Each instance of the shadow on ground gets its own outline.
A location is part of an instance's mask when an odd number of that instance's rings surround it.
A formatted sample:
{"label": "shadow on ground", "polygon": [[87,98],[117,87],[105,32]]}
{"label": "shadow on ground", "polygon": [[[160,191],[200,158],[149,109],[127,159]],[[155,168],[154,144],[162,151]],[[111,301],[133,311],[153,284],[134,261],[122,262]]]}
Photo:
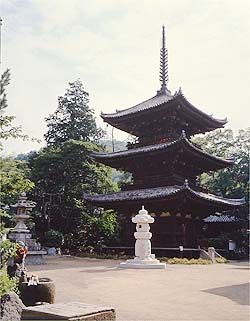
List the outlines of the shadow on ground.
{"label": "shadow on ground", "polygon": [[216,295],[226,297],[231,300],[241,305],[249,305],[249,283],[243,283],[245,284],[241,284],[223,287],[218,288],[214,288],[206,290],[202,291],[205,292]]}

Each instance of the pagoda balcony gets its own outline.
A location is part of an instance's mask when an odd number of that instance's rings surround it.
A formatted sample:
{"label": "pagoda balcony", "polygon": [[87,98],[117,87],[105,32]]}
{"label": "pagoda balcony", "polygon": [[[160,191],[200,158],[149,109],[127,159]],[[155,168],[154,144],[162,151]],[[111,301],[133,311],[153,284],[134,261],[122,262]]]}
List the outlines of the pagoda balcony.
{"label": "pagoda balcony", "polygon": [[[121,189],[121,191],[125,191],[148,188],[161,187],[174,185],[178,186],[182,186],[185,179],[186,178],[180,177],[169,177],[161,178],[161,180],[158,176],[154,177],[152,176],[142,180],[137,180],[133,182],[128,183],[124,183],[120,185]],[[189,178],[189,185],[195,190],[199,191],[200,189],[199,185],[196,179],[197,178]]]}
{"label": "pagoda balcony", "polygon": [[[128,142],[126,146],[128,150],[151,145],[166,143],[168,143],[172,142],[176,140],[181,136],[179,135],[175,135],[177,136],[169,137],[156,137],[158,136],[152,137],[142,138],[135,142],[134,143]],[[199,147],[198,145],[197,147],[201,149],[200,145]]]}

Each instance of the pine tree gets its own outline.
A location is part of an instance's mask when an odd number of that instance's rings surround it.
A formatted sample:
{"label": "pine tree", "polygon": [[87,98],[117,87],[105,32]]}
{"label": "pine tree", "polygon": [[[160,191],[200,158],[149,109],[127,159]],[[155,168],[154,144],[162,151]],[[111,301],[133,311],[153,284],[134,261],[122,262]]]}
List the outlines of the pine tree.
{"label": "pine tree", "polygon": [[103,133],[102,130],[97,128],[95,121],[93,110],[88,106],[89,100],[89,94],[84,89],[80,79],[72,83],[69,83],[69,89],[67,89],[65,95],[58,98],[58,107],[55,112],[46,119],[48,130],[44,137],[48,146],[55,145],[59,145],[71,139],[85,141],[97,142]]}

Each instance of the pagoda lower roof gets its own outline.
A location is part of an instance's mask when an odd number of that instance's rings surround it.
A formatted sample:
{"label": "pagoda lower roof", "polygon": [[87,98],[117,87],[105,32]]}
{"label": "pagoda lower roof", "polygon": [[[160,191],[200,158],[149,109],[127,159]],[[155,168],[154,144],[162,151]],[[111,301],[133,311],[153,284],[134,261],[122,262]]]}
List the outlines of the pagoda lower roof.
{"label": "pagoda lower roof", "polygon": [[223,214],[219,214],[221,215],[211,215],[205,218],[204,221],[204,222],[209,223],[229,223],[240,222],[240,219],[237,217],[233,215]]}
{"label": "pagoda lower roof", "polygon": [[[219,119],[215,118],[211,115],[209,115],[194,106],[186,99],[181,90],[180,90],[173,95],[164,92],[160,93],[147,100],[132,107],[122,110],[118,110],[114,113],[109,114],[101,113],[101,117],[102,117],[104,121],[117,128],[137,136],[141,136],[141,129],[135,128],[133,120],[136,122],[141,120],[143,115],[155,113],[160,110],[167,114],[170,108],[182,108],[182,119],[188,117],[189,122],[194,122],[198,123],[200,128],[189,135],[192,135],[200,132],[204,132],[212,130],[223,127],[227,123],[227,119]],[[129,123],[126,121],[129,120]]]}
{"label": "pagoda lower roof", "polygon": [[245,204],[245,198],[237,199],[229,199],[225,198],[215,195],[198,191],[196,191],[189,187],[187,181],[181,186],[171,186],[152,188],[122,191],[114,193],[96,195],[84,194],[83,198],[94,205],[106,208],[123,203],[127,204],[128,203],[139,202],[143,204],[146,200],[149,201],[158,201],[181,200],[185,195],[185,197],[194,201],[203,203],[203,205],[208,206],[222,210],[228,210],[226,209],[236,208]]}
{"label": "pagoda lower roof", "polygon": [[197,161],[200,167],[202,167],[207,170],[214,170],[224,168],[233,165],[234,161],[231,159],[223,159],[219,157],[211,155],[207,153],[200,148],[191,143],[186,137],[184,130],[181,135],[177,140],[170,142],[151,145],[145,146],[117,152],[111,153],[92,153],[93,158],[97,161],[109,166],[120,169],[125,169],[131,167],[131,161],[127,163],[128,160],[134,159],[138,159],[142,157],[153,157],[160,154],[165,156],[167,158],[169,154],[174,153],[174,157],[182,150],[183,155],[187,155],[185,156],[191,155],[192,159]]}

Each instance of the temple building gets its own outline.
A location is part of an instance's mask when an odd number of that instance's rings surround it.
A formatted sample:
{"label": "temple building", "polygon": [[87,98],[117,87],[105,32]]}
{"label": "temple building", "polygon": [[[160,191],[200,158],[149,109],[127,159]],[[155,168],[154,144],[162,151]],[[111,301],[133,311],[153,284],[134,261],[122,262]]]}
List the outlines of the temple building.
{"label": "temple building", "polygon": [[134,229],[131,219],[143,205],[155,219],[152,229],[153,234],[152,247],[166,248],[182,246],[194,248],[198,246],[198,238],[201,221],[206,217],[212,214],[238,208],[245,203],[245,199],[227,199],[220,196],[210,194],[200,188],[197,178],[200,174],[228,167],[233,165],[233,159],[224,159],[210,155],[189,140],[193,135],[204,133],[223,127],[227,123],[227,119],[217,119],[203,112],[189,102],[182,93],[181,89],[172,95],[167,87],[168,79],[168,53],[165,43],[165,31],[163,25],[162,34],[162,47],[160,51],[160,77],[161,87],[153,97],[132,107],[109,114],[100,114],[104,121],[112,126],[135,136],[135,142],[128,144],[128,150],[110,153],[93,153],[93,157],[96,161],[117,169],[132,173],[133,182],[123,186],[120,192],[102,195],[84,195],[84,199],[92,205],[106,209],[114,209],[118,214],[122,223],[122,245],[131,247],[134,243],[133,233]]}

